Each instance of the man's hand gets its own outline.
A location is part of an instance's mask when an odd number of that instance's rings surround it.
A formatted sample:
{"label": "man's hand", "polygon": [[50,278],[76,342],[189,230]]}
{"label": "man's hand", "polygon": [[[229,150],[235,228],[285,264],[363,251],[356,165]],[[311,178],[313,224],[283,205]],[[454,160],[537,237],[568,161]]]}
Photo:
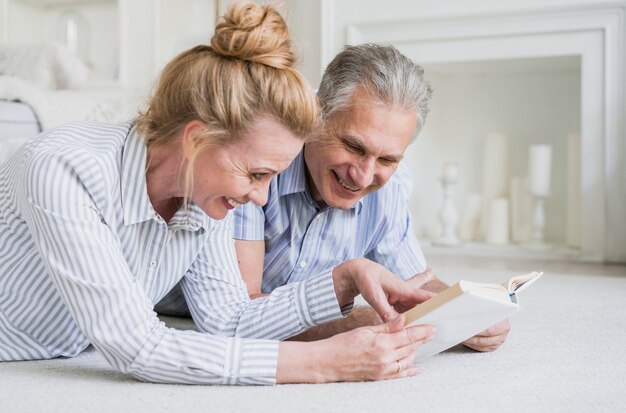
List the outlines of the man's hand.
{"label": "man's hand", "polygon": [[510,325],[508,320],[505,320],[487,329],[463,342],[464,345],[476,351],[485,352],[494,351],[500,347],[504,342],[510,330]]}

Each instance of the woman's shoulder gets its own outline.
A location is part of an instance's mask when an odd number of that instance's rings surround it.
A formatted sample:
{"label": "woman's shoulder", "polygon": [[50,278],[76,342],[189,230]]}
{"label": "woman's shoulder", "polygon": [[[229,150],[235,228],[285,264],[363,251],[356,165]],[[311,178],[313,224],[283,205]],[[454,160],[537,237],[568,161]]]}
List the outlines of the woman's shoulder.
{"label": "woman's shoulder", "polygon": [[33,184],[42,181],[48,181],[58,175],[66,179],[72,175],[87,187],[111,188],[118,185],[120,177],[120,164],[126,138],[130,128],[130,124],[104,124],[83,122],[64,125],[43,134],[28,142],[24,150],[23,157],[27,181]]}
{"label": "woman's shoulder", "polygon": [[123,148],[131,124],[105,124],[89,122],[82,122],[63,125],[38,136],[29,142],[32,160],[39,162],[51,158],[62,159],[71,164],[79,161],[83,164],[98,163],[103,167],[110,162],[115,162]]}
{"label": "woman's shoulder", "polygon": [[130,123],[116,124],[106,124],[91,122],[81,122],[63,125],[49,131],[38,138],[39,142],[37,146],[38,150],[43,150],[48,147],[58,149],[64,149],[68,151],[82,151],[91,152],[95,154],[103,155],[109,152],[116,152],[123,146],[131,125]]}

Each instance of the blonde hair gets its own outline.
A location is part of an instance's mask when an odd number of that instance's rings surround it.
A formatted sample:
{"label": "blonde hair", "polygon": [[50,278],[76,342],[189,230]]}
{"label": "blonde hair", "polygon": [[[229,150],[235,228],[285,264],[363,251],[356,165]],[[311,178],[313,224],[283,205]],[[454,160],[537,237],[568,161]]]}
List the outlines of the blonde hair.
{"label": "blonde hair", "polygon": [[231,5],[224,16],[219,19],[210,45],[199,45],[180,54],[166,65],[154,90],[146,111],[140,113],[136,124],[148,147],[166,145],[174,139],[190,121],[199,120],[206,125],[206,130],[195,137],[195,151],[186,168],[185,199],[187,205],[193,184],[193,164],[198,153],[206,147],[214,145],[224,146],[236,142],[246,134],[259,116],[269,115],[303,140],[315,133],[319,127],[320,117],[316,98],[309,84],[295,68],[296,58],[292,49],[287,25],[273,5],[258,5],[244,0]]}

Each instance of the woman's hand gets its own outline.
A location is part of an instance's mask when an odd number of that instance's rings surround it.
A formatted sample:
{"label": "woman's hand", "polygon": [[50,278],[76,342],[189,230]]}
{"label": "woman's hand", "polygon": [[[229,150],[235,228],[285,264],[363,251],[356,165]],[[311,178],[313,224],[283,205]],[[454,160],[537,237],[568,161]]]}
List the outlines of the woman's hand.
{"label": "woman's hand", "polygon": [[[328,339],[309,343],[283,342],[280,344],[277,383],[296,382],[322,383],[341,381],[361,381],[391,379],[412,376],[421,371],[412,364],[417,348],[432,339],[434,327],[427,325],[404,327],[405,316],[401,316],[389,322],[374,326],[363,327],[334,336]],[[305,350],[296,346],[308,346]]]}
{"label": "woman's hand", "polygon": [[342,307],[359,294],[370,304],[384,322],[397,318],[399,313],[402,313],[431,298],[434,294],[419,288],[433,278],[432,272],[425,272],[410,283],[402,280],[393,274],[384,267],[367,259],[354,259],[338,265],[333,271],[335,291],[339,303]]}

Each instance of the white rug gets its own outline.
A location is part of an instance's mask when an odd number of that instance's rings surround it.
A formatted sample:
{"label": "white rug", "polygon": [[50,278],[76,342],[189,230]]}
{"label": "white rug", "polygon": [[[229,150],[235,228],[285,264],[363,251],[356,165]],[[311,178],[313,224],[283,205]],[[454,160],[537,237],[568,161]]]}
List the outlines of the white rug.
{"label": "white rug", "polygon": [[[546,412],[597,411],[626,412],[626,272],[626,267],[568,266],[566,274],[554,264],[523,265],[524,269],[509,265],[480,270],[474,265],[455,267],[444,262],[433,266],[445,281],[452,282],[460,278],[479,281],[502,282],[510,276],[534,269],[547,271],[545,277],[523,293],[520,299],[522,310],[511,320],[512,330],[506,344],[494,353],[480,354],[458,347],[420,363],[424,371],[416,377],[394,381],[319,385],[281,385],[273,387],[223,387],[147,384],[117,373],[91,348],[77,358],[30,362],[0,363],[0,412],[109,412],[113,411],[146,412],[176,411],[181,412],[389,412],[448,411],[452,412],[513,411]],[[189,320],[166,318],[168,324],[191,329]]]}

